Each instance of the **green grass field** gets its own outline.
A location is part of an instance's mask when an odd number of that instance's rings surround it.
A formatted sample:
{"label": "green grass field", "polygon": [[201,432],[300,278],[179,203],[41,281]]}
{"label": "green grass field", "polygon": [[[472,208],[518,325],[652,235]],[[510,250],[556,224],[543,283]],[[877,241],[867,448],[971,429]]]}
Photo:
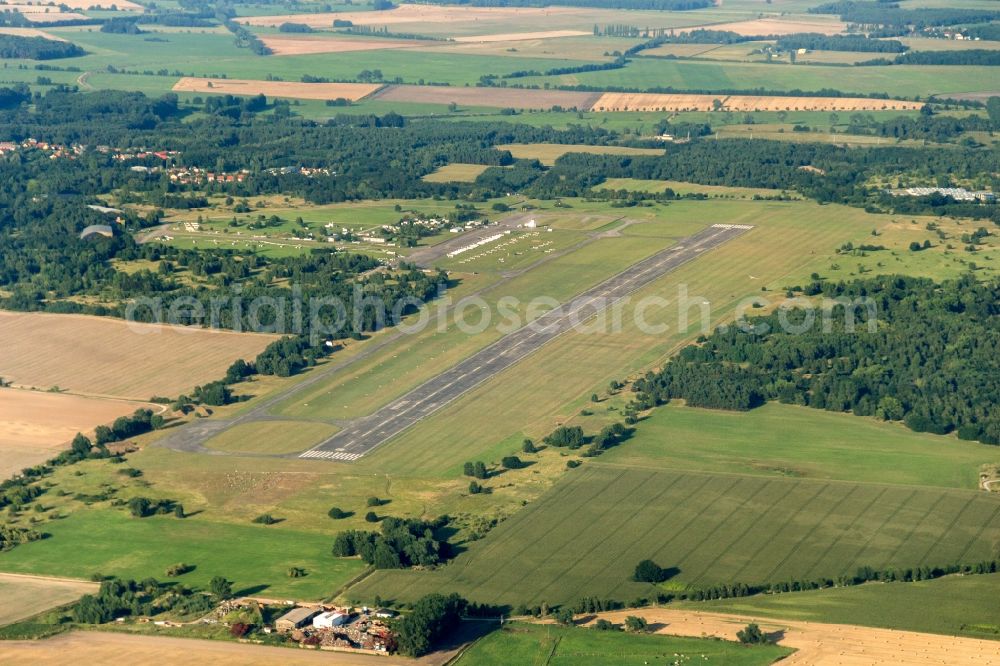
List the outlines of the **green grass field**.
{"label": "green grass field", "polygon": [[544,664],[573,666],[651,663],[683,663],[690,662],[721,663],[733,666],[745,666],[769,664],[790,653],[789,649],[771,645],[748,648],[732,642],[718,640],[630,634],[573,627],[519,623],[510,623],[477,642],[455,663],[459,666],[484,666],[516,664]]}
{"label": "green grass field", "polygon": [[[690,408],[674,404],[653,411],[637,428],[636,434],[629,442],[602,455],[601,461],[636,467],[772,475],[809,479],[825,479],[971,489],[977,489],[980,466],[1000,461],[1000,453],[996,447],[910,431],[902,425],[808,408],[772,403],[749,412],[731,412]],[[604,422],[621,417],[614,413],[603,414],[603,405],[594,406],[595,416],[578,418],[574,421],[588,431],[597,431]]]}
{"label": "green grass field", "polygon": [[764,197],[782,195],[799,198],[795,192],[763,188],[753,188],[705,185],[678,181],[665,181],[624,178],[611,178],[605,180],[597,189],[623,190],[645,192],[662,192],[669,187],[677,194],[682,195],[692,193],[706,194],[711,197],[748,199],[755,196]]}
{"label": "green grass field", "polygon": [[923,632],[959,635],[981,638],[1000,639],[1000,622],[996,610],[997,599],[1000,594],[1000,574],[970,576],[950,576],[936,580],[889,584],[875,583],[854,587],[762,596],[752,598],[680,603],[681,607],[702,611],[728,612],[775,618],[846,624],[853,624]]}
{"label": "green grass field", "polygon": [[301,452],[336,433],[339,428],[323,423],[276,421],[269,421],[261,423],[247,423],[236,427],[212,439],[207,443],[210,448],[228,452],[262,453],[275,454]]}
{"label": "green grass field", "polygon": [[838,578],[864,566],[881,568],[972,563],[998,556],[997,541],[1000,537],[1000,500],[976,492],[874,484],[653,471],[586,462],[541,499],[510,518],[449,565],[434,572],[379,571],[349,590],[349,598],[368,599],[377,594],[411,601],[431,591],[456,591],[471,599],[512,604],[562,603],[588,595],[625,601],[652,594],[652,585],[630,580],[636,563],[646,558],[679,570],[668,584],[671,588],[737,582],[757,583],[798,579]]}
{"label": "green grass field", "polygon": [[[165,581],[165,570],[173,564],[184,563],[197,567],[177,580],[181,583],[206,588],[212,576],[222,575],[232,581],[237,594],[255,593],[282,598],[320,599],[329,595],[364,569],[364,563],[353,559],[340,560],[330,557],[329,550],[331,541],[329,535],[280,529],[280,525],[269,526],[209,521],[198,515],[183,519],[161,516],[140,519],[130,517],[124,508],[82,510],[67,518],[46,524],[45,530],[51,537],[0,554],[0,569],[9,572],[60,576],[87,579],[97,573],[139,579],[151,576]],[[304,568],[308,574],[301,578],[289,578],[286,571],[293,566]]]}

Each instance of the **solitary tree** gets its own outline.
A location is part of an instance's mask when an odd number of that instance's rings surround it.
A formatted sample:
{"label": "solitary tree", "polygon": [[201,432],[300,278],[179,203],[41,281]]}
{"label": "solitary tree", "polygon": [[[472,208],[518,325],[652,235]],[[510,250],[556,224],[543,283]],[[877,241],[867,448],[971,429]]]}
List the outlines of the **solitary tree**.
{"label": "solitary tree", "polygon": [[634,580],[641,582],[659,583],[667,579],[669,572],[665,570],[651,560],[647,559],[637,563],[634,574]]}
{"label": "solitary tree", "polygon": [[648,624],[645,618],[634,616],[628,616],[625,618],[624,625],[626,630],[632,632],[644,632],[648,630]]}
{"label": "solitary tree", "polygon": [[233,593],[232,587],[232,583],[222,576],[214,576],[209,583],[209,590],[212,594],[220,599],[226,599],[231,597]]}
{"label": "solitary tree", "polygon": [[767,637],[756,623],[749,623],[746,628],[737,632],[737,637],[741,643],[749,645],[752,644],[765,644],[769,642]]}

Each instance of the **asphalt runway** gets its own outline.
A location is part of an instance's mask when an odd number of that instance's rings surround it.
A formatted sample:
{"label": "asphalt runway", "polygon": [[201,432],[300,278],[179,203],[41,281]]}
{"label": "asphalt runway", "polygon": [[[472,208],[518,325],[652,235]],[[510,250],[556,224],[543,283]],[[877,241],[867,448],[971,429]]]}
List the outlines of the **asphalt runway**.
{"label": "asphalt runway", "polygon": [[706,252],[752,229],[750,225],[714,225],[680,241],[675,245],[632,266],[566,303],[547,312],[531,323],[509,334],[385,406],[372,415],[356,420],[327,440],[301,454],[299,458],[348,462],[356,460],[535,351],[551,340],[580,324],[607,307]]}

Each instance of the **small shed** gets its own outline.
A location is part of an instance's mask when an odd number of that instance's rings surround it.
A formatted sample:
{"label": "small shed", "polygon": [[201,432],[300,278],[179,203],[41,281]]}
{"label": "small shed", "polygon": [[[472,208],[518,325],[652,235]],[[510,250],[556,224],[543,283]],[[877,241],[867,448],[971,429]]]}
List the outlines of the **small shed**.
{"label": "small shed", "polygon": [[290,611],[276,620],[275,625],[276,630],[282,633],[301,628],[306,625],[315,617],[320,613],[320,609],[299,607]]}

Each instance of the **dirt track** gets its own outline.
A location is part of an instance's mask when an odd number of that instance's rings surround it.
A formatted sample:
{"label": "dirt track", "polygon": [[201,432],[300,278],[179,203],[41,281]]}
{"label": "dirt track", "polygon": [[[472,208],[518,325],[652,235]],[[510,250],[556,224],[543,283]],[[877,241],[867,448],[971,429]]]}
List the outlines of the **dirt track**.
{"label": "dirt track", "polygon": [[[937,664],[980,666],[1000,665],[1000,641],[994,641],[856,626],[767,619],[757,622],[765,632],[780,634],[779,644],[796,649],[795,653],[780,663],[812,666],[829,665],[906,664],[910,665]],[[713,636],[736,641],[736,632],[755,619],[746,616],[663,609],[643,609],[598,614],[589,619],[587,625],[601,618],[620,624],[627,615],[640,615],[648,621],[656,633],[685,636]]]}

